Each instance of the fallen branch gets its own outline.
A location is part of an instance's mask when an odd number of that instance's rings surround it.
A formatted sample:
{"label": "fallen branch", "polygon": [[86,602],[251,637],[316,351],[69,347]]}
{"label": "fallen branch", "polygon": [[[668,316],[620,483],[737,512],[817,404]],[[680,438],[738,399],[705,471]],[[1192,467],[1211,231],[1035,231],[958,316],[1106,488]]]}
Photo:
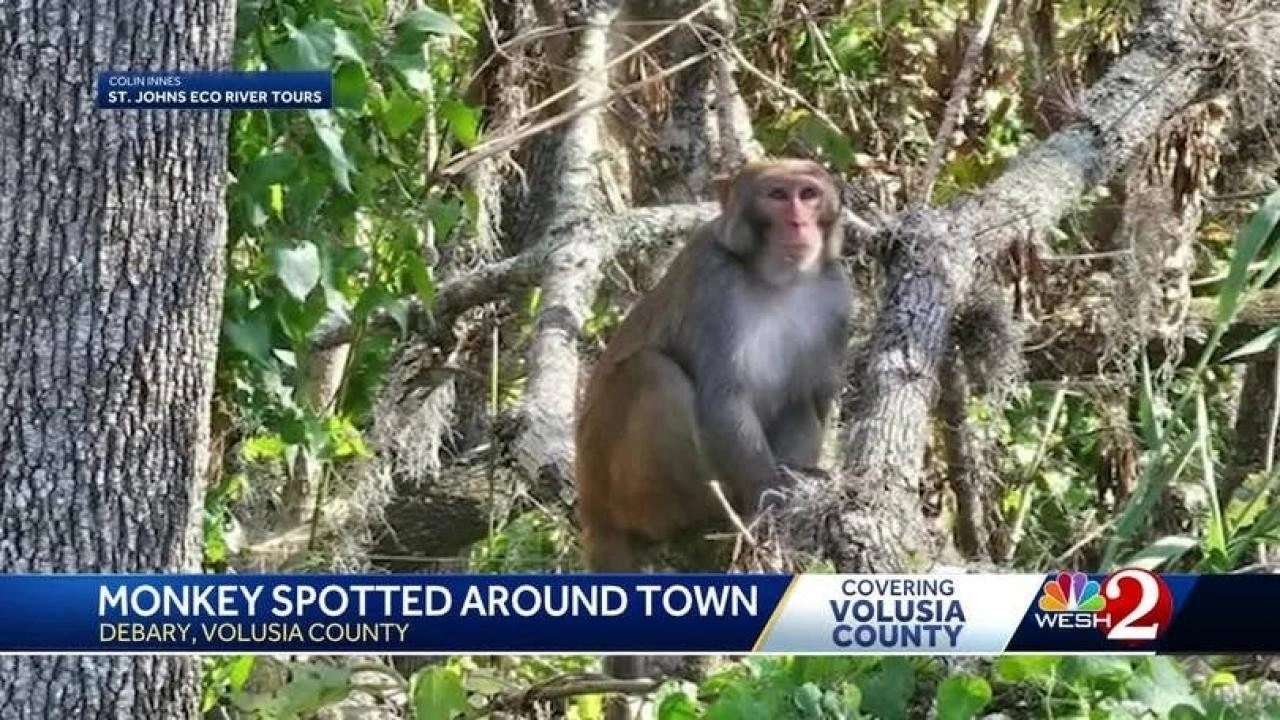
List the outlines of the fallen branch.
{"label": "fallen branch", "polygon": [[629,679],[614,679],[601,676],[563,676],[523,689],[505,692],[495,696],[489,703],[468,713],[466,717],[471,718],[487,717],[497,712],[508,712],[517,713],[540,701],[554,701],[582,695],[605,694],[646,695],[658,689],[665,680],[661,678]]}

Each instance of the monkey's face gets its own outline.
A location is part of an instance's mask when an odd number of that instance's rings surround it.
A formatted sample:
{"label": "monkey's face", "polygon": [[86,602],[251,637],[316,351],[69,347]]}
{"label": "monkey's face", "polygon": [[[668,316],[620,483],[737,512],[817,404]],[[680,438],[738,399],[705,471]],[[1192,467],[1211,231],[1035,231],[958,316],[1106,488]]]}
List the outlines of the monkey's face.
{"label": "monkey's face", "polygon": [[807,160],[774,160],[752,163],[740,170],[732,182],[721,187],[721,202],[723,210],[718,240],[722,246],[741,258],[747,259],[771,282],[789,282],[799,276],[812,274],[839,257],[842,237],[839,194],[831,178],[820,165]]}
{"label": "monkey's face", "polygon": [[780,174],[761,178],[754,198],[755,214],[761,220],[765,249],[772,261],[806,272],[818,267],[822,258],[826,232],[825,217],[828,213],[826,189],[819,179],[805,174]]}

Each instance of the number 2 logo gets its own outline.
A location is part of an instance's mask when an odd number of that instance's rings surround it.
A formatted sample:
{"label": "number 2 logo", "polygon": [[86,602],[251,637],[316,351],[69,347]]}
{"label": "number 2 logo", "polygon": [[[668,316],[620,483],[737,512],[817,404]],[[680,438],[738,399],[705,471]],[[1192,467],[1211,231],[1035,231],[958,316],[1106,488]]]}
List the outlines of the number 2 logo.
{"label": "number 2 logo", "polygon": [[1132,642],[1153,641],[1166,630],[1172,618],[1173,604],[1172,593],[1160,577],[1146,570],[1131,568],[1119,571],[1107,577],[1103,586],[1103,592],[1107,600],[1106,609],[1099,613],[1108,621],[1101,626],[1107,628],[1106,639]]}

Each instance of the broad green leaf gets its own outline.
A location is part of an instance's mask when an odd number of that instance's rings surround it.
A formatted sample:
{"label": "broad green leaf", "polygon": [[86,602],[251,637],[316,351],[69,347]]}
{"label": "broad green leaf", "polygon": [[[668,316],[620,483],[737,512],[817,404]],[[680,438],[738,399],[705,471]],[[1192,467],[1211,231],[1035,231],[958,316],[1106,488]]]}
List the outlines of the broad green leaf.
{"label": "broad green leaf", "polygon": [[277,696],[276,714],[280,717],[309,716],[324,707],[335,703],[345,698],[351,691],[351,672],[346,668],[315,665],[294,665],[291,669],[291,680]]}
{"label": "broad green leaf", "polygon": [[1169,657],[1157,656],[1145,660],[1142,669],[1134,678],[1130,686],[1135,698],[1144,702],[1159,716],[1165,716],[1177,705],[1187,705],[1203,713],[1203,707],[1194,692],[1190,681],[1175,660]]}
{"label": "broad green leaf", "polygon": [[340,27],[335,27],[333,34],[333,42],[334,40],[333,53],[334,57],[349,60],[362,66],[365,66],[365,61],[355,44],[350,34],[344,29]]}
{"label": "broad green leaf", "polygon": [[1167,563],[1172,562],[1197,546],[1196,539],[1185,536],[1167,536],[1157,540],[1130,558],[1124,563],[1124,567],[1136,567],[1152,571]]}
{"label": "broad green leaf", "polygon": [[437,666],[422,670],[415,679],[413,691],[413,706],[415,710],[415,717],[421,720],[452,720],[457,713],[464,712],[467,708],[467,696],[459,674],[455,670],[445,667]]}
{"label": "broad green leaf", "polygon": [[230,688],[233,692],[241,690],[245,685],[248,680],[256,661],[256,657],[251,655],[236,656],[229,664],[227,670],[227,680]]}
{"label": "broad green leaf", "polygon": [[251,438],[244,443],[241,452],[245,461],[251,463],[266,460],[275,460],[282,457],[285,450],[285,442],[279,435],[272,433]]}
{"label": "broad green leaf", "polygon": [[335,48],[335,22],[329,19],[315,19],[299,29],[286,22],[287,38],[281,43],[271,48],[267,53],[277,68],[284,70],[326,70],[332,68]]}
{"label": "broad green leaf", "polygon": [[993,694],[990,686],[983,678],[968,674],[957,674],[949,677],[940,685],[937,696],[939,720],[968,720],[974,717],[990,703]]}
{"label": "broad green leaf", "polygon": [[449,16],[433,9],[424,6],[405,15],[396,28],[396,32],[401,41],[421,43],[431,36],[454,36],[469,37],[460,25]]}
{"label": "broad green leaf", "polygon": [[428,211],[436,233],[436,238],[448,238],[463,215],[464,209],[462,201],[454,195],[446,199],[432,198],[430,202]]}
{"label": "broad green leaf", "polygon": [[368,81],[365,69],[358,65],[344,65],[335,73],[333,85],[335,106],[350,109],[357,110],[363,107],[368,91]]}
{"label": "broad green leaf", "polygon": [[297,300],[304,301],[311,291],[319,282],[321,270],[318,250],[313,243],[305,242],[295,248],[283,249],[276,253],[276,274],[288,292]]}
{"label": "broad green leaf", "polygon": [[270,360],[271,348],[271,328],[267,316],[260,312],[254,312],[242,320],[230,320],[224,327],[224,333],[231,345],[251,359],[261,364],[267,364]]}
{"label": "broad green leaf", "polygon": [[1007,682],[1023,682],[1027,681],[1039,684],[1047,683],[1055,674],[1063,658],[1057,656],[1043,655],[1027,655],[1023,656],[1008,656],[997,658],[995,665],[996,677]]}
{"label": "broad green leaf", "polygon": [[423,92],[431,87],[432,79],[429,66],[425,54],[420,47],[404,51],[393,51],[388,54],[388,62],[399,71],[408,86],[418,92]]}
{"label": "broad green leaf", "polygon": [[249,163],[240,174],[240,182],[250,188],[257,189],[264,188],[276,184],[287,184],[296,172],[299,164],[297,156],[288,153],[278,152],[270,152],[258,156]]}
{"label": "broad green leaf", "polygon": [[859,685],[862,692],[862,706],[865,711],[884,720],[900,720],[906,718],[916,683],[914,670],[907,659],[896,656],[886,657],[879,668],[869,673],[859,681]]}
{"label": "broad green leaf", "polygon": [[657,707],[657,720],[698,720],[698,709],[696,701],[682,692],[674,692],[665,696]]}
{"label": "broad green leaf", "polygon": [[478,138],[479,133],[480,111],[459,101],[450,99],[440,104],[439,113],[449,124],[449,129],[454,136],[463,146],[468,148],[474,145]]}
{"label": "broad green leaf", "polygon": [[391,93],[383,116],[385,130],[388,136],[394,139],[399,138],[425,116],[426,104],[422,100],[411,98],[396,87]]}
{"label": "broad green leaf", "polygon": [[841,685],[840,692],[840,697],[846,713],[853,715],[860,711],[862,702],[862,692],[855,682],[849,682]]}
{"label": "broad green leaf", "polygon": [[1080,678],[1090,682],[1126,683],[1134,674],[1133,664],[1130,659],[1120,656],[1072,656],[1064,659],[1062,666],[1062,676],[1072,678]]}
{"label": "broad green leaf", "polygon": [[807,682],[794,689],[792,696],[792,702],[802,717],[819,717],[822,712],[821,702],[823,693],[813,682]]}
{"label": "broad green leaf", "polygon": [[350,177],[355,168],[348,156],[342,142],[343,132],[337,123],[332,112],[325,110],[310,110],[306,111],[318,136],[328,153],[331,168],[338,185],[348,192],[352,191]]}

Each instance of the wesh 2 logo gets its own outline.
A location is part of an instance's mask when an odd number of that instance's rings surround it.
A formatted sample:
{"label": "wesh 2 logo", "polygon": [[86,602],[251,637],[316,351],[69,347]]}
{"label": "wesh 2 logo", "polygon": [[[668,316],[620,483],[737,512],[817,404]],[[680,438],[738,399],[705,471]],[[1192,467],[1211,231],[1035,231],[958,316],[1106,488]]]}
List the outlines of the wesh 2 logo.
{"label": "wesh 2 logo", "polygon": [[1158,575],[1140,569],[1125,569],[1105,577],[1101,584],[1081,572],[1063,573],[1045,583],[1038,602],[1039,612],[1035,613],[1037,625],[1043,629],[1073,629],[1092,628],[1104,631],[1107,640],[1130,641],[1151,641],[1163,634],[1172,618],[1173,606],[1172,592]]}

